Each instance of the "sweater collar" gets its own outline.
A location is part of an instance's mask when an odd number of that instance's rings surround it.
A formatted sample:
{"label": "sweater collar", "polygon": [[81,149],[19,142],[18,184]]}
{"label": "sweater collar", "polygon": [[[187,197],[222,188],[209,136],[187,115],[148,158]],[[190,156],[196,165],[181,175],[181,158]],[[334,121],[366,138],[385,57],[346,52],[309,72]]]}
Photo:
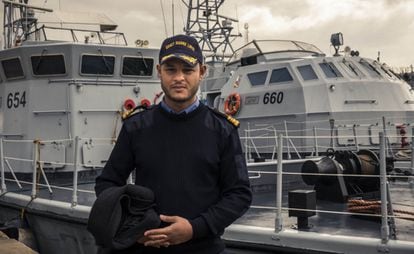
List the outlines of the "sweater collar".
{"label": "sweater collar", "polygon": [[167,111],[160,102],[157,106],[158,109],[162,114],[167,116],[172,119],[179,120],[183,120],[191,118],[196,115],[197,115],[197,113],[201,111],[201,109],[205,107],[205,106],[203,103],[199,102],[197,107],[196,107],[188,113],[185,112],[185,111],[179,114],[176,113],[172,111],[173,112]]}
{"label": "sweater collar", "polygon": [[175,114],[177,115],[184,114],[188,114],[192,112],[196,109],[197,109],[200,103],[199,99],[197,98],[193,103],[186,108],[178,112],[176,112],[170,107],[166,104],[164,100],[162,100],[160,104],[162,109],[163,109],[167,112],[171,114]]}

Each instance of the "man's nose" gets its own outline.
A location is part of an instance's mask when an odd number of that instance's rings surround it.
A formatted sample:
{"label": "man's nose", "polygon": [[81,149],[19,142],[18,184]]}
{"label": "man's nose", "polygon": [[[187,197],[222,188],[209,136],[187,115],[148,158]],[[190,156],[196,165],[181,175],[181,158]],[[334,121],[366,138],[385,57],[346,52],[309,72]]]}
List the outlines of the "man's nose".
{"label": "man's nose", "polygon": [[178,70],[175,74],[174,79],[177,80],[184,80],[184,72],[180,70]]}

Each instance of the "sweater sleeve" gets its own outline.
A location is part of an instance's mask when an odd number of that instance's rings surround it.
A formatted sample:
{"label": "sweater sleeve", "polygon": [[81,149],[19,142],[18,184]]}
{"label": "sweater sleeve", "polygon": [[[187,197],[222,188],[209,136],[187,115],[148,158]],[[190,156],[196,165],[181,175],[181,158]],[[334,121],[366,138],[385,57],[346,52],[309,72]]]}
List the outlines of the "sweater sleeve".
{"label": "sweater sleeve", "polygon": [[236,128],[232,128],[230,135],[224,139],[225,143],[221,153],[220,174],[219,179],[220,183],[221,197],[219,201],[198,217],[190,221],[193,228],[193,238],[197,239],[198,238],[206,237],[212,234],[217,235],[221,234],[227,226],[234,222],[237,218],[241,217],[248,209],[251,203],[252,197],[245,159],[244,158],[242,152],[239,136]]}
{"label": "sweater sleeve", "polygon": [[126,185],[126,181],[134,167],[134,160],[133,153],[131,145],[131,139],[129,134],[124,124],[119,134],[118,138],[109,158],[100,176],[99,175],[96,179],[95,191],[97,196],[103,191],[109,187]]}

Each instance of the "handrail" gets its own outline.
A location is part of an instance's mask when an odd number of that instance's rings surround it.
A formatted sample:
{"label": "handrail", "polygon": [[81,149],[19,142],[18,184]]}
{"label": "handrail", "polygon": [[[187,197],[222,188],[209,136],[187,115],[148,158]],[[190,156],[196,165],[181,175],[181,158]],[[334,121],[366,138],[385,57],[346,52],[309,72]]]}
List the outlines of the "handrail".
{"label": "handrail", "polygon": [[30,35],[35,34],[35,35],[42,31],[45,41],[48,41],[46,34],[45,29],[68,31],[71,33],[73,42],[77,42],[79,41],[75,34],[75,32],[90,33],[96,33],[98,37],[99,41],[98,45],[99,44],[107,44],[103,38],[102,39],[102,34],[106,34],[113,35],[116,37],[121,37],[125,43],[121,44],[122,43],[114,44],[108,44],[111,45],[122,45],[127,46],[128,44],[124,34],[121,32],[111,32],[107,31],[103,32],[97,30],[77,29],[73,28],[53,27],[42,25],[42,26],[27,34],[26,37],[27,39]]}
{"label": "handrail", "polygon": [[283,166],[283,134],[279,133],[278,136],[278,143],[277,158],[279,163],[277,165],[277,180],[276,203],[277,209],[275,221],[275,232],[279,232],[281,231],[283,227],[282,214],[282,180],[283,174],[282,176]]}
{"label": "handrail", "polygon": [[78,186],[78,158],[79,138],[80,137],[76,136],[73,141],[74,146],[73,153],[74,162],[73,169],[73,183],[72,202],[72,207],[76,206],[78,202],[77,196]]}
{"label": "handrail", "polygon": [[[282,133],[278,133],[276,142],[277,150],[277,160],[253,163],[248,163],[248,167],[257,166],[277,166],[277,170],[272,172],[255,170],[249,170],[249,173],[257,173],[261,176],[267,174],[271,174],[276,175],[276,204],[274,207],[270,206],[252,205],[250,209],[265,209],[274,211],[275,215],[274,228],[274,232],[277,236],[284,233],[288,229],[283,223],[283,213],[290,210],[305,211],[309,211],[319,213],[344,215],[351,216],[365,216],[375,218],[381,218],[382,223],[380,240],[385,247],[389,244],[390,234],[390,229],[388,223],[388,218],[405,219],[412,219],[414,218],[405,214],[388,214],[387,202],[389,202],[386,191],[387,185],[386,178],[403,178],[414,179],[414,176],[386,175],[385,166],[385,143],[382,131],[380,134],[380,147],[381,175],[338,174],[332,174],[310,173],[306,174],[297,172],[289,172],[283,170],[286,165],[290,163],[294,163],[303,162],[310,159],[283,160],[283,140],[289,141],[284,137]],[[360,178],[367,177],[381,177],[381,214],[369,214],[358,212],[327,210],[314,209],[314,210],[284,207],[282,204],[283,190],[283,175],[308,175],[331,176],[337,176],[356,177]],[[94,194],[94,191],[84,190],[78,190],[78,167],[82,166],[78,162],[77,152],[79,149],[79,140],[95,140],[92,138],[84,138],[76,137],[71,140],[65,140],[72,142],[74,149],[73,163],[67,163],[65,164],[73,166],[73,186],[66,188],[59,186],[51,186],[54,188],[64,189],[72,192],[71,206],[74,210],[78,206],[77,199],[78,192],[90,194]],[[33,174],[33,180],[31,183],[27,182],[22,183],[32,184],[32,198],[37,196],[36,189],[33,190],[33,186],[48,186],[35,182],[35,174]],[[3,152],[3,141],[0,137],[0,161],[8,159]],[[0,164],[2,175],[2,188],[5,181],[4,174],[4,164]],[[34,165],[40,162],[35,153],[33,159]],[[101,140],[109,141],[113,138],[109,138]],[[313,158],[313,160],[317,160],[321,158]],[[37,167],[33,167],[34,172]],[[46,141],[51,143],[54,141]],[[311,137],[314,138],[316,134]]]}
{"label": "handrail", "polygon": [[0,138],[0,155],[1,179],[1,194],[6,192],[7,190],[7,188],[5,183],[5,179],[4,162],[4,151],[3,142],[3,138]]}
{"label": "handrail", "polygon": [[[2,145],[10,141],[10,143],[15,142],[33,142],[33,140],[6,140],[0,137],[0,164],[2,177],[1,184],[2,193],[6,190],[6,186],[3,175],[5,170],[5,166],[7,166],[13,175],[13,170],[10,166],[3,163],[9,164],[7,160],[14,160],[30,162],[34,165],[38,163],[50,163],[58,165],[65,165],[73,167],[77,171],[79,167],[90,167],[91,165],[92,164],[84,163],[79,164],[74,156],[75,164],[71,162],[66,162],[44,161],[39,158],[35,157],[36,155],[35,153],[33,159],[14,158],[14,157],[5,156]],[[267,162],[252,163],[248,163],[249,167],[253,165],[255,166],[268,165],[268,166],[277,164],[277,161],[265,161]],[[57,140],[41,140],[42,143],[71,142],[76,142],[72,139],[61,139]],[[77,137],[78,142],[81,140],[91,140],[112,141],[112,138],[83,138]],[[281,160],[282,164],[287,164],[301,162],[309,159],[303,159],[301,160]],[[279,137],[268,136],[266,137],[248,137],[254,139],[275,139],[279,144]],[[321,136],[311,135],[313,136],[290,136],[289,138],[320,138]],[[277,154],[283,154],[283,146],[279,148],[277,144],[273,147],[279,151],[280,148],[282,152],[276,153]],[[361,177],[374,177],[376,176],[356,175],[350,175],[348,174],[345,176],[350,177],[354,176]],[[73,203],[76,204],[76,193],[73,194]],[[300,173],[288,172],[283,172],[283,174],[298,174]],[[32,195],[35,196],[36,192],[35,188],[33,187],[32,191]],[[412,179],[412,176],[404,176],[405,178]],[[37,171],[37,167],[33,166],[33,171]],[[320,148],[325,146],[318,146],[316,143],[316,148]],[[92,165],[96,167],[102,167],[102,165]],[[77,181],[74,181],[73,186],[76,186]],[[389,177],[393,177],[397,178],[400,176],[386,176]],[[318,174],[321,175],[325,175],[329,176],[331,174]],[[321,137],[330,138],[330,136],[323,136]],[[414,141],[414,136],[407,136],[408,137],[412,137]],[[33,184],[34,185],[36,184],[34,179]],[[346,137],[354,137],[352,136],[343,136]],[[18,179],[15,179],[17,183],[18,183]],[[284,136],[283,139],[287,139]],[[36,160],[36,163],[32,162]],[[76,176],[74,173],[74,179]],[[412,148],[414,145],[413,141]],[[36,143],[34,146],[37,147]],[[76,192],[76,187],[75,188],[75,192]],[[414,161],[414,159],[410,160]],[[411,165],[413,165],[413,161]]]}
{"label": "handrail", "polygon": [[32,161],[33,168],[32,185],[32,190],[31,195],[32,199],[36,198],[37,193],[36,190],[36,182],[37,176],[36,178],[37,172],[37,163],[38,159],[37,154],[37,149],[38,141],[37,143],[36,140],[33,143],[33,163]]}
{"label": "handrail", "polygon": [[380,144],[380,180],[381,203],[382,226],[381,227],[381,233],[382,243],[384,244],[388,242],[389,238],[390,232],[388,224],[388,211],[387,207],[388,207],[387,191],[387,187],[386,164],[386,137],[383,132],[379,132]]}

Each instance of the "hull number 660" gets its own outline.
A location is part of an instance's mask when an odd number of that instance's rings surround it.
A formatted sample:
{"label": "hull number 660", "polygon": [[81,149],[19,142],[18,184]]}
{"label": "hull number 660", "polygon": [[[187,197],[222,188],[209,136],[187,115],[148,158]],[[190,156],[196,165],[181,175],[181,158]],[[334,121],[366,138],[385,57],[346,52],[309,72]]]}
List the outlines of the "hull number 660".
{"label": "hull number 660", "polygon": [[265,93],[263,99],[263,103],[266,104],[275,104],[275,103],[279,104],[283,102],[283,98],[284,96],[283,92],[274,92],[270,93]]}

